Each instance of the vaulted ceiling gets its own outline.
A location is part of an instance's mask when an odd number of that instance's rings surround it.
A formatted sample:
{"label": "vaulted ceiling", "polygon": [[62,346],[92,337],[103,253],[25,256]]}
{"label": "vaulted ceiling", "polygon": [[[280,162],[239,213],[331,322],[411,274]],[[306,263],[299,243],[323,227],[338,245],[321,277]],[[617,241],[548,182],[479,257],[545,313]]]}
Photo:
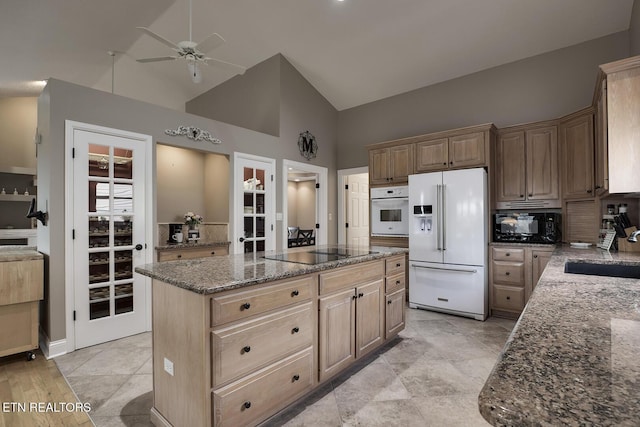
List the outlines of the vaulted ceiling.
{"label": "vaulted ceiling", "polygon": [[[226,39],[226,43],[212,51],[209,56],[250,67],[281,52],[297,69],[336,109],[341,110],[471,73],[628,29],[634,0],[317,0],[193,0],[193,39],[196,43],[215,31]],[[146,57],[172,55],[170,49],[134,27],[145,26],[174,42],[189,40],[189,0],[1,0],[0,8],[0,97],[37,95],[40,89],[29,82],[51,77],[151,102],[163,104],[157,94],[165,91],[177,106],[234,76],[230,70],[213,66],[203,68],[204,81],[198,85],[192,82],[184,63],[177,61],[141,64],[134,60]],[[108,56],[108,51],[115,51],[115,57]]]}

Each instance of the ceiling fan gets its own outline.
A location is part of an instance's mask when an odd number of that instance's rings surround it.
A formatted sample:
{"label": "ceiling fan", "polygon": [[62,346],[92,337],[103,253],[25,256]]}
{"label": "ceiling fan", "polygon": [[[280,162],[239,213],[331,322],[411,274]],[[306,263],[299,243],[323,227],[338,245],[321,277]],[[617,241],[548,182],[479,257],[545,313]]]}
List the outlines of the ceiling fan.
{"label": "ceiling fan", "polygon": [[189,40],[174,43],[159,35],[145,27],[136,27],[151,37],[169,47],[175,51],[177,55],[138,59],[137,62],[146,63],[181,59],[186,61],[189,72],[194,83],[199,83],[203,80],[199,64],[203,64],[207,65],[212,64],[225,67],[241,74],[245,73],[246,68],[239,65],[206,56],[206,53],[222,45],[225,41],[219,34],[215,33],[211,34],[202,41],[198,43],[192,41],[192,0],[189,0]]}

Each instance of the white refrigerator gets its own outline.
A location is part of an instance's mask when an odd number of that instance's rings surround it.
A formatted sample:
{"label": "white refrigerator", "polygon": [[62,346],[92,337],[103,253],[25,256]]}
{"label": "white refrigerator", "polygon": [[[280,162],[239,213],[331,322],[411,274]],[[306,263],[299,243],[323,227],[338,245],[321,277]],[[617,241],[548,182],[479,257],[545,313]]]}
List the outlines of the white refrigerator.
{"label": "white refrigerator", "polygon": [[488,314],[488,223],[487,172],[482,168],[475,168],[413,175],[409,176],[409,307],[445,312],[485,320]]}

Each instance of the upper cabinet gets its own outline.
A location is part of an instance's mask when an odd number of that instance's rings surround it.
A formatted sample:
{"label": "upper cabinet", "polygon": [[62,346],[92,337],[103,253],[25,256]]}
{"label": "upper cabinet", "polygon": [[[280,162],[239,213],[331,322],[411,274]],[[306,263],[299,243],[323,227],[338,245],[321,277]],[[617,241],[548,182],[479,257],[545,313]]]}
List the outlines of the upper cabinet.
{"label": "upper cabinet", "polygon": [[370,182],[371,186],[402,184],[406,183],[410,174],[445,170],[447,169],[488,166],[490,145],[495,138],[496,129],[492,124],[488,124],[418,136],[369,145],[369,170]]}
{"label": "upper cabinet", "polygon": [[560,123],[560,134],[562,153],[564,199],[586,199],[594,197],[594,152],[593,109],[588,108],[566,118]]}
{"label": "upper cabinet", "polygon": [[369,176],[371,185],[388,185],[408,183],[408,175],[413,173],[413,144],[404,144],[400,145],[375,149],[369,151]]}
{"label": "upper cabinet", "polygon": [[535,208],[552,208],[561,206],[559,188],[557,126],[553,125],[510,128],[499,131],[495,152],[496,209]]}
{"label": "upper cabinet", "polygon": [[596,140],[598,144],[596,152],[596,167],[598,183],[608,189],[608,193],[627,193],[640,191],[640,170],[638,166],[640,158],[640,55],[606,64],[600,66],[601,72],[599,81],[603,83],[597,87],[595,99],[598,119]]}

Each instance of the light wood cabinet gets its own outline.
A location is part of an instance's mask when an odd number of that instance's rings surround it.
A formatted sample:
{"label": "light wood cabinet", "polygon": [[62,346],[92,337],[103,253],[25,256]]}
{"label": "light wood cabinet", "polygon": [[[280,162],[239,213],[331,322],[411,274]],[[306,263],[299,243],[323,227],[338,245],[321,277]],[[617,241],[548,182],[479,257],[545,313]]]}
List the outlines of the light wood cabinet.
{"label": "light wood cabinet", "polygon": [[207,246],[185,247],[181,247],[157,249],[157,258],[158,262],[185,259],[191,259],[215,256],[228,255],[228,245],[222,246]]}
{"label": "light wood cabinet", "polygon": [[0,357],[24,351],[29,351],[38,348],[38,329],[39,325],[38,316],[39,300],[43,300],[43,282],[44,278],[42,257],[38,253],[36,260],[36,255],[29,256],[25,259],[0,260],[0,323],[4,326],[0,327]]}
{"label": "light wood cabinet", "polygon": [[569,117],[560,124],[563,178],[563,199],[586,199],[594,197],[594,145],[593,122],[593,110],[590,108]]}
{"label": "light wood cabinet", "polygon": [[154,405],[151,411],[151,420],[154,425],[191,425],[198,426],[257,425],[319,386],[321,382],[336,375],[360,357],[370,353],[404,328],[404,278],[406,258],[403,254],[365,262],[281,280],[205,295],[156,280],[153,281],[153,351]]}
{"label": "light wood cabinet", "polygon": [[413,145],[409,144],[395,146],[371,150],[369,153],[369,169],[370,185],[390,185],[408,183],[408,175],[413,174]]}
{"label": "light wood cabinet", "polygon": [[487,164],[486,153],[486,141],[484,132],[473,132],[473,133],[429,140],[416,143],[415,172],[419,173],[457,168],[477,166],[483,166]]}
{"label": "light wood cabinet", "polygon": [[[380,345],[384,339],[384,282],[381,275],[374,279],[361,276],[353,276],[354,267],[365,267],[364,271],[384,271],[384,261],[376,261],[320,274],[319,323],[319,380],[323,381],[331,377],[349,365],[355,360]],[[340,270],[345,270],[346,274],[342,275]]]}
{"label": "light wood cabinet", "polygon": [[601,172],[610,193],[630,193],[640,191],[640,170],[638,166],[640,162],[640,122],[638,118],[640,114],[640,56],[635,56],[599,66],[601,70],[600,79],[603,79],[602,93],[598,94],[602,100],[601,116],[598,121],[601,125],[598,129],[598,154],[596,168],[604,168]]}
{"label": "light wood cabinet", "polygon": [[595,148],[594,154],[595,166],[595,183],[594,188],[598,196],[607,192],[609,183],[608,164],[608,129],[606,77],[601,73],[599,77],[594,97],[595,117],[594,127],[595,141],[594,140]]}
{"label": "light wood cabinet", "polygon": [[489,271],[490,279],[490,299],[491,315],[514,318],[520,315],[550,258],[554,248],[550,247],[515,245],[492,246]]}
{"label": "light wood cabinet", "polygon": [[526,208],[561,208],[559,184],[557,126],[548,126],[535,126],[512,128],[500,132],[495,152],[496,208],[501,209]]}

